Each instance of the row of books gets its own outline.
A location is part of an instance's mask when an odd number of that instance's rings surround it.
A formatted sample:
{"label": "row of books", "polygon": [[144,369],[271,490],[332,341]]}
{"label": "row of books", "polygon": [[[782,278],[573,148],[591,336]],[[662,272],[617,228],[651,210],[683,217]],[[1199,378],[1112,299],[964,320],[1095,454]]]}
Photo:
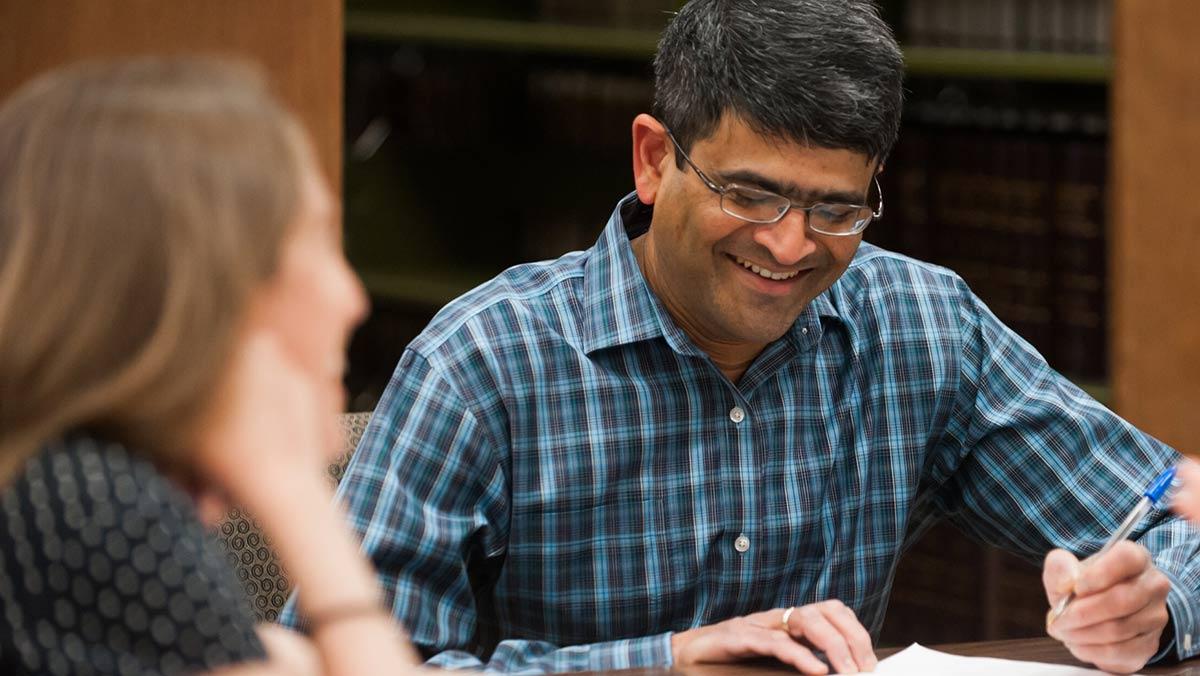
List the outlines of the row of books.
{"label": "row of books", "polygon": [[[886,247],[951,268],[961,275],[996,315],[1033,344],[1060,371],[1083,379],[1100,379],[1106,374],[1104,193],[1107,162],[1107,138],[1094,113],[1054,111],[1023,117],[1025,124],[1006,126],[992,124],[996,117],[972,114],[954,117],[921,115],[919,105],[910,117],[883,177],[891,208],[884,221],[872,226],[867,237]],[[1057,120],[1055,125],[1026,126],[1048,119]]]}
{"label": "row of books", "polygon": [[534,131],[542,143],[562,147],[599,150],[615,147],[625,149],[628,145],[630,124],[637,114],[650,111],[653,94],[652,84],[644,77],[576,69],[549,68],[530,71],[527,82],[529,113],[534,124]]}
{"label": "row of books", "polygon": [[1104,54],[1110,52],[1112,28],[1112,0],[907,0],[904,10],[903,37],[907,45],[920,46],[1052,52]]}

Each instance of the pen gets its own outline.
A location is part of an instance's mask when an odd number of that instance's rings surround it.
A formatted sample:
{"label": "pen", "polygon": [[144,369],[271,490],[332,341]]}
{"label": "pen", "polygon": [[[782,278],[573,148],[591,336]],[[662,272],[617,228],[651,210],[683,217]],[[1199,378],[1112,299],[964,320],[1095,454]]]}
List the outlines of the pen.
{"label": "pen", "polygon": [[[1172,486],[1175,478],[1176,468],[1172,466],[1161,473],[1143,493],[1138,503],[1100,549],[1094,556],[1099,557],[1106,553],[1122,540],[1126,539],[1135,526],[1155,505]],[[1069,594],[1063,597],[1054,607],[1047,621],[1048,627],[1063,614],[1071,601],[1076,597],[1073,589]]]}

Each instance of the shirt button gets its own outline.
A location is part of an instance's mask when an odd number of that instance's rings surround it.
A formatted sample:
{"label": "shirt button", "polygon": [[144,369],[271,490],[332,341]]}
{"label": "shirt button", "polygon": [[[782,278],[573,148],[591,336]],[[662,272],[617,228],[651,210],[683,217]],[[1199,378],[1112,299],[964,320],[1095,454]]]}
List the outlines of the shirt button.
{"label": "shirt button", "polygon": [[735,406],[730,410],[729,415],[730,420],[735,423],[739,423],[743,421],[745,417],[745,413],[743,409],[739,406]]}
{"label": "shirt button", "polygon": [[744,534],[740,534],[735,540],[734,545],[735,550],[739,553],[745,553],[750,548],[750,541]]}
{"label": "shirt button", "polygon": [[807,335],[809,331],[807,327],[802,327],[801,331],[803,335]]}

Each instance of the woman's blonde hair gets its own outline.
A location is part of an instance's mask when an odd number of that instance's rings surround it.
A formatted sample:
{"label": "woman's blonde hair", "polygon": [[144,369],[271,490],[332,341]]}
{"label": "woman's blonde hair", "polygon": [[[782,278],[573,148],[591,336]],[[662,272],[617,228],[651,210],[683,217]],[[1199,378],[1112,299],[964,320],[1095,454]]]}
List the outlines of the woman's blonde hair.
{"label": "woman's blonde hair", "polygon": [[50,73],[24,86],[0,108],[0,482],[45,442],[73,430],[85,430],[145,451],[172,470],[188,471],[187,444],[223,378],[251,292],[272,275],[297,207],[308,146],[297,122],[269,93],[259,72],[245,64],[194,57],[84,64]]}

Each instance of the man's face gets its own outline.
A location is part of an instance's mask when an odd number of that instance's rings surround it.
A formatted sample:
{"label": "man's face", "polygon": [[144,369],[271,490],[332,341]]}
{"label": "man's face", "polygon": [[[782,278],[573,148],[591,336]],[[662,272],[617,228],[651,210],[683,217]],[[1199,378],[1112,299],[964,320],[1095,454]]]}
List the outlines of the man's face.
{"label": "man's face", "polygon": [[[677,169],[672,152],[667,152],[654,202],[654,217],[642,253],[642,265],[652,287],[685,330],[708,341],[737,344],[764,345],[784,335],[808,303],[831,286],[847,268],[861,241],[861,235],[833,236],[814,233],[807,228],[807,214],[792,208],[781,221],[771,224],[752,224],[722,212],[719,194],[711,191],[687,164]],[[809,147],[761,137],[738,119],[726,115],[714,135],[693,144],[688,156],[718,187],[731,183],[773,191],[803,206],[817,201],[865,204],[875,165],[862,153]]]}

